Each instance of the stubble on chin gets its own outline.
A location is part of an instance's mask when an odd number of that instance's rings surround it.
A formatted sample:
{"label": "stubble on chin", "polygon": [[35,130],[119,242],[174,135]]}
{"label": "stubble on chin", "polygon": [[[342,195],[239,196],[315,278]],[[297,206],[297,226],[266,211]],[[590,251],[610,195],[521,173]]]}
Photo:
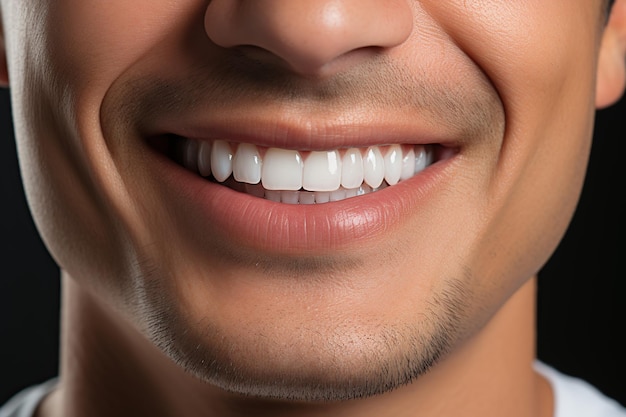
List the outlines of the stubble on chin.
{"label": "stubble on chin", "polygon": [[421,309],[417,306],[413,322],[388,322],[367,323],[347,313],[344,318],[335,321],[301,322],[287,328],[278,326],[265,318],[259,321],[254,317],[241,317],[241,322],[229,328],[216,317],[192,318],[183,311],[184,300],[176,300],[167,285],[168,277],[155,275],[142,279],[141,299],[134,305],[140,305],[144,330],[150,341],[185,371],[210,384],[232,393],[265,399],[314,402],[333,402],[379,395],[410,383],[425,374],[470,332],[471,277],[469,273],[461,279],[448,280],[445,288],[429,296]]}

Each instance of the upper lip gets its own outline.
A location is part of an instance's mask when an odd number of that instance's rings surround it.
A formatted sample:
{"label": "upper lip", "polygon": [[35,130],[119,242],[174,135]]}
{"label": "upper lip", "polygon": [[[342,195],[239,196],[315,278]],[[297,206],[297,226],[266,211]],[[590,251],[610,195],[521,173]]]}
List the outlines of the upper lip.
{"label": "upper lip", "polygon": [[239,143],[250,143],[258,146],[310,151],[393,144],[437,144],[447,147],[460,147],[466,139],[442,125],[436,129],[431,128],[433,124],[414,120],[409,121],[396,119],[388,121],[378,119],[360,120],[356,117],[350,118],[350,122],[327,120],[316,122],[313,118],[299,117],[291,117],[287,120],[279,115],[273,120],[262,118],[255,118],[249,115],[242,118],[235,115],[222,117],[217,120],[208,120],[201,118],[186,118],[169,121],[165,118],[150,130],[144,133],[144,136],[151,137],[169,134],[201,141],[223,140]]}

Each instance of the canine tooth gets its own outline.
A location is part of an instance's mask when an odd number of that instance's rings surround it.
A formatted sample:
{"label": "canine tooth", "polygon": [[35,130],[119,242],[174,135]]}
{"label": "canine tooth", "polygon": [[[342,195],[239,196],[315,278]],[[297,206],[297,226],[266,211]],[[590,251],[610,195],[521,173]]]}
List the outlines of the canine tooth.
{"label": "canine tooth", "polygon": [[232,163],[233,153],[228,143],[221,140],[214,141],[211,153],[211,168],[214,178],[219,182],[224,182],[232,173]]}
{"label": "canine tooth", "polygon": [[198,142],[190,139],[186,139],[183,145],[183,165],[188,169],[195,172],[198,172],[198,149],[199,147]]}
{"label": "canine tooth", "polygon": [[364,177],[363,159],[360,150],[356,148],[350,148],[345,153],[342,159],[342,165],[341,184],[344,188],[351,189],[358,188],[363,183]]}
{"label": "canine tooth", "polygon": [[314,151],[309,154],[304,162],[302,185],[305,190],[312,191],[333,191],[339,188],[341,181],[341,162],[339,153],[336,149],[332,151]]}
{"label": "canine tooth", "polygon": [[374,146],[367,149],[363,165],[364,167],[364,179],[367,184],[373,188],[377,188],[383,182],[385,171],[383,157],[378,146]]}
{"label": "canine tooth", "polygon": [[251,144],[241,143],[238,147],[233,159],[233,176],[236,181],[252,184],[258,184],[261,180],[261,158],[258,150],[255,145]]}
{"label": "canine tooth", "polygon": [[414,174],[419,173],[427,167],[429,163],[428,159],[429,159],[427,150],[423,145],[415,146],[415,155]]}
{"label": "canine tooth", "polygon": [[385,175],[384,176],[386,182],[390,185],[394,185],[398,183],[400,179],[402,172],[402,150],[400,145],[395,144],[395,145],[390,146],[384,158]]}
{"label": "canine tooth", "polygon": [[415,172],[415,167],[416,163],[415,156],[415,152],[412,147],[407,153],[403,155],[402,161],[402,165],[401,180],[406,180],[414,176]]}
{"label": "canine tooth", "polygon": [[209,142],[204,141],[200,142],[197,160],[198,167],[200,175],[204,177],[207,177],[211,175],[211,150],[212,144]]}
{"label": "canine tooth", "polygon": [[303,167],[303,163],[301,155],[297,151],[274,148],[269,148],[266,152],[262,166],[262,176],[261,180],[264,188],[268,190],[298,190],[302,187]]}

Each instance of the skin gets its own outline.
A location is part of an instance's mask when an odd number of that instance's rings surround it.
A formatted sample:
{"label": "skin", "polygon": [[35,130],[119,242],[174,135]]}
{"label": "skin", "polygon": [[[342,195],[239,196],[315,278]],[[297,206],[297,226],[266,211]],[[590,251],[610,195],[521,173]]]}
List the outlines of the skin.
{"label": "skin", "polygon": [[[626,44],[626,0],[617,0],[607,25],[600,2],[531,2],[342,0],[166,1],[2,0],[3,83],[11,86],[18,150],[29,204],[40,233],[64,274],[61,383],[38,411],[43,416],[116,415],[377,415],[466,415],[551,416],[552,400],[548,384],[534,372],[534,277],[562,238],[579,196],[591,142],[594,110],[617,101],[624,91]],[[332,148],[334,140],[358,140],[354,126],[367,126],[373,117],[395,127],[417,123],[455,144],[456,155],[417,180],[379,191],[391,197],[421,187],[421,198],[401,204],[399,219],[375,226],[356,216],[357,227],[373,229],[353,242],[343,242],[318,223],[302,231],[312,243],[289,248],[277,238],[265,247],[228,233],[157,169],[145,136],[159,125],[190,127],[197,120],[225,120],[231,130],[244,129],[267,137],[275,126],[307,126],[311,147]],[[339,139],[321,134],[349,124]],[[268,221],[281,222],[281,209],[268,210]],[[249,210],[272,207],[255,202]]]}

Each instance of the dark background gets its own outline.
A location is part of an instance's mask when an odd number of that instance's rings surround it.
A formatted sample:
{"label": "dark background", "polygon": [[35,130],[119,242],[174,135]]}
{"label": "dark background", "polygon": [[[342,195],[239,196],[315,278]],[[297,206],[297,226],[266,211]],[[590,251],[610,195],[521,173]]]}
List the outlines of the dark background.
{"label": "dark background", "polygon": [[[622,100],[617,106],[598,112],[594,143],[587,179],[581,201],[571,226],[559,248],[540,274],[539,287],[538,354],[540,358],[565,372],[587,379],[605,393],[626,405],[626,276],[622,262],[626,256],[624,241],[625,188],[624,181],[624,144],[626,137],[626,100]],[[59,271],[38,236],[27,208],[20,181],[12,129],[8,91],[2,90],[0,94],[0,171],[2,202],[0,206],[0,259],[2,263],[2,276],[0,280],[0,405],[20,389],[55,376],[57,369],[59,318]]]}

